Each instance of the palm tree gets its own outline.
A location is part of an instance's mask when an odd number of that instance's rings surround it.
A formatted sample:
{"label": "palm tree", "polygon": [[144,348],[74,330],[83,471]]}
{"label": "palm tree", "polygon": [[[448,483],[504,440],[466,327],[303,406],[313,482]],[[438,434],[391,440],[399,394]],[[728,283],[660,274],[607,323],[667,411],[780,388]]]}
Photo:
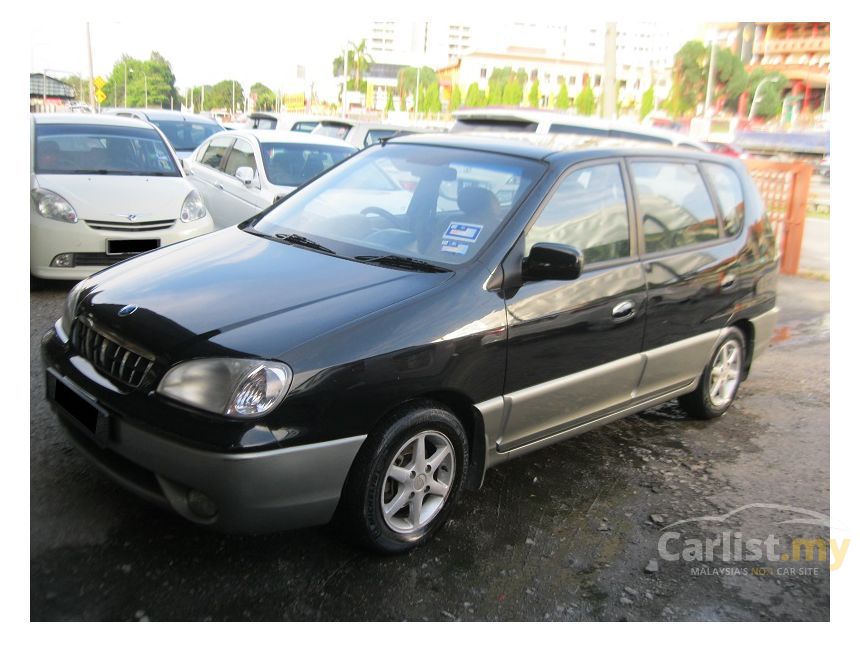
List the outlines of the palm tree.
{"label": "palm tree", "polygon": [[370,64],[374,63],[372,56],[368,53],[365,39],[362,39],[358,45],[352,42],[349,43],[354,53],[354,61],[353,68],[355,76],[355,90],[360,90],[361,73],[369,68]]}

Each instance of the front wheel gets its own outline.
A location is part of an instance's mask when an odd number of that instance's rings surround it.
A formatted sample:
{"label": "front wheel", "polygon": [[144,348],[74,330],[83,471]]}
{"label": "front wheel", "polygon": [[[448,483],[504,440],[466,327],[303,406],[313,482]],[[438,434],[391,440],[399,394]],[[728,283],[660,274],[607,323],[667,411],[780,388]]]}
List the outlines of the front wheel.
{"label": "front wheel", "polygon": [[380,430],[369,437],[359,453],[345,484],[340,507],[341,525],[354,537],[374,550],[385,553],[401,553],[426,542],[445,523],[460,489],[468,463],[468,442],[462,425],[454,414],[442,407],[415,405],[390,418]]}
{"label": "front wheel", "polygon": [[742,377],[746,348],[745,338],[737,328],[731,328],[720,342],[701,376],[699,384],[693,392],[679,397],[679,402],[682,408],[693,417],[701,419],[711,419],[720,416],[726,412],[735,399]]}

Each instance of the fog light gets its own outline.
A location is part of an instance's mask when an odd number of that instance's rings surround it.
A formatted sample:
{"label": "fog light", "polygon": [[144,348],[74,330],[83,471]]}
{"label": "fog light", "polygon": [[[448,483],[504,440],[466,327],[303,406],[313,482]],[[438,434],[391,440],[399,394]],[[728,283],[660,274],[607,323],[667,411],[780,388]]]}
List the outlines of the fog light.
{"label": "fog light", "polygon": [[210,519],[216,515],[218,511],[217,506],[214,501],[203,493],[194,489],[190,489],[187,494],[187,498],[188,506],[192,513],[204,519]]}
{"label": "fog light", "polygon": [[73,253],[63,253],[54,257],[50,264],[53,267],[66,268],[75,267],[75,259]]}

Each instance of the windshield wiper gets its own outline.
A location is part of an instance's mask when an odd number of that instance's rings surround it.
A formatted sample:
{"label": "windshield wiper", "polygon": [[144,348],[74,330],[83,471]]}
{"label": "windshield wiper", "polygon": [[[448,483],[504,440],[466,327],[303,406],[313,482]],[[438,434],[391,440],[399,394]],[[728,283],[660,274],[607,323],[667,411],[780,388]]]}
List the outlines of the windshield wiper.
{"label": "windshield wiper", "polygon": [[427,272],[450,272],[449,269],[418,259],[405,256],[393,255],[360,255],[353,258],[359,261],[368,263]]}
{"label": "windshield wiper", "polygon": [[335,254],[335,252],[327,247],[315,241],[301,235],[295,234],[286,234],[276,233],[274,237],[285,242],[331,254]]}

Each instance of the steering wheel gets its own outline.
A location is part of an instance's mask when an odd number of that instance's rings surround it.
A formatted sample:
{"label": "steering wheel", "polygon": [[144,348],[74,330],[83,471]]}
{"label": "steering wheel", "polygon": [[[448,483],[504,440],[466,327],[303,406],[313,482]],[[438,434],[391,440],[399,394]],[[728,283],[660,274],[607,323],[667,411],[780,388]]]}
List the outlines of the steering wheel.
{"label": "steering wheel", "polygon": [[360,214],[365,215],[375,214],[384,218],[395,225],[397,229],[403,230],[404,224],[398,217],[383,208],[374,206],[369,206],[360,211]]}

